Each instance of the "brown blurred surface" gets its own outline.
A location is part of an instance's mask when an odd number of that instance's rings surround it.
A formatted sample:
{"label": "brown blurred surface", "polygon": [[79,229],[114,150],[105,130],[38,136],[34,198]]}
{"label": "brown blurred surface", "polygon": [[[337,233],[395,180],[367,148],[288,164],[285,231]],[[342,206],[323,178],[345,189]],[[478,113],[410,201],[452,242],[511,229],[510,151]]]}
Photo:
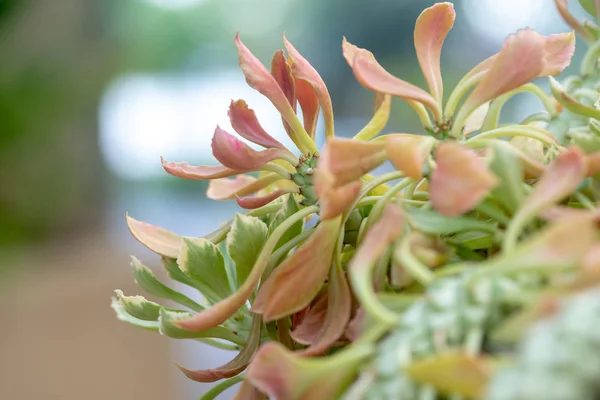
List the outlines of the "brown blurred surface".
{"label": "brown blurred surface", "polygon": [[128,264],[128,256],[110,246],[104,238],[84,236],[70,239],[67,243],[44,248],[36,247],[34,252],[20,251],[21,256],[12,257],[11,262],[17,271],[4,281],[0,288],[0,400],[62,399],[113,400],[129,399],[162,400],[174,398],[172,385],[173,367],[168,341],[156,333],[142,331],[117,320],[109,304],[114,288],[120,288],[129,294],[137,291]]}

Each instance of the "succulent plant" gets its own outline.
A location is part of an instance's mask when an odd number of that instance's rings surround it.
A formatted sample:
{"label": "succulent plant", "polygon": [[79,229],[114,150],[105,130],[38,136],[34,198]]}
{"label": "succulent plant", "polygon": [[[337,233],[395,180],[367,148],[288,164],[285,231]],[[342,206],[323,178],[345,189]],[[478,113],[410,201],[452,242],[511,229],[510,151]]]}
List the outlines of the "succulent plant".
{"label": "succulent plant", "polygon": [[[282,116],[282,126],[297,148],[288,149],[262,129],[253,110],[242,100],[232,101],[228,113],[233,128],[240,137],[265,148],[259,152],[217,126],[211,147],[219,166],[195,166],[162,160],[166,172],[185,179],[210,181],[207,196],[216,200],[235,199],[246,212],[237,214],[218,230],[203,237],[187,237],[126,217],[133,236],[160,257],[170,278],[198,290],[205,299],[201,305],[157,280],[150,269],[134,258],[132,264],[136,281],[148,294],[181,304],[181,309],[168,308],[138,296],[129,297],[118,291],[112,305],[120,319],[173,338],[198,340],[225,349],[240,351],[228,364],[209,370],[180,369],[190,378],[200,382],[221,381],[203,397],[214,398],[227,388],[241,382],[236,399],[323,399],[538,399],[597,398],[600,390],[594,378],[599,364],[595,353],[600,256],[598,175],[600,171],[599,71],[600,29],[593,21],[579,22],[569,13],[565,0],[554,0],[562,17],[589,46],[579,75],[558,81],[554,78],[570,63],[575,47],[574,32],[545,36],[525,28],[508,37],[499,52],[476,66],[460,80],[444,104],[440,58],[442,45],[455,20],[453,4],[439,3],[423,11],[415,25],[415,49],[429,91],[390,75],[369,52],[343,40],[342,52],[359,83],[376,94],[373,119],[351,139],[336,138],[332,103],[324,81],[284,36],[286,52],[276,51],[269,71],[236,36],[240,65],[248,84],[269,99]],[[392,98],[402,98],[414,109],[423,126],[423,132],[381,134],[389,118]],[[539,98],[545,110],[518,123],[498,124],[504,103],[523,91]],[[320,150],[315,143],[316,123],[320,111],[325,121],[326,145]],[[388,160],[396,169],[378,176],[369,173]],[[550,80],[550,95],[530,81],[547,76]],[[600,7],[598,1],[581,3],[589,11]]]}

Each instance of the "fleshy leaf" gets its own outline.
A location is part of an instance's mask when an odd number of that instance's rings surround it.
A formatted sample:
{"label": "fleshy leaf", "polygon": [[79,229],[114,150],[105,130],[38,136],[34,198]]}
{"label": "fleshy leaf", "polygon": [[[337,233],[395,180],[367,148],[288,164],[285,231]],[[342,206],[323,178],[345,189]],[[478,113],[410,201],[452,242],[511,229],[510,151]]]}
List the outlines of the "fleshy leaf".
{"label": "fleshy leaf", "polygon": [[300,313],[302,313],[301,319],[294,328],[290,336],[297,342],[306,345],[310,345],[316,341],[322,329],[327,312],[328,304],[328,292],[324,292],[316,298],[311,305],[307,307],[305,312],[300,311],[299,313],[294,314],[294,316]]}
{"label": "fleshy leaf", "polygon": [[377,319],[387,323],[392,323],[396,321],[398,316],[394,313],[386,309],[377,299],[373,290],[372,283],[373,279],[372,275],[374,267],[377,261],[394,241],[403,233],[405,216],[401,208],[396,205],[388,204],[385,208],[380,218],[369,230],[361,243],[348,268],[350,279],[354,293],[367,313]]}
{"label": "fleshy leaf", "polygon": [[379,166],[387,159],[386,148],[386,144],[381,142],[370,142],[348,139],[334,138],[330,138],[327,142],[326,146],[322,152],[317,166],[320,171],[327,172],[331,177],[331,183],[333,187],[341,186],[359,179],[364,175]]}
{"label": "fleshy leaf", "polygon": [[290,66],[287,61],[283,50],[278,50],[274,55],[271,62],[271,73],[279,85],[288,101],[294,110],[296,109],[296,94],[294,77]]}
{"label": "fleshy leaf", "polygon": [[147,321],[136,318],[128,313],[125,309],[122,303],[117,299],[113,297],[111,301],[111,307],[115,312],[117,319],[121,321],[126,322],[133,326],[156,332],[159,330],[158,323],[157,321]]}
{"label": "fleshy leaf", "polygon": [[228,177],[238,175],[247,171],[230,169],[224,166],[193,166],[185,162],[169,162],[161,158],[162,165],[166,172],[174,176],[191,180],[207,180]]}
{"label": "fleshy leaf", "polygon": [[[311,151],[316,150],[316,147],[301,124],[292,106],[273,75],[267,69],[251,52],[241,41],[237,33],[235,40],[236,45],[238,49],[239,63],[248,84],[250,86],[258,91],[270,100],[293,130],[294,134],[291,138],[299,149],[303,151],[307,150]],[[315,148],[307,149],[308,145]]]}
{"label": "fleshy leaf", "polygon": [[255,354],[260,344],[262,324],[260,316],[254,316],[251,331],[248,340],[244,347],[233,360],[222,366],[214,369],[202,370],[191,370],[178,366],[188,378],[198,382],[214,382],[218,380],[235,376],[245,370]]}
{"label": "fleshy leaf", "polygon": [[302,111],[304,128],[311,138],[315,139],[316,130],[320,107],[318,98],[314,90],[310,84],[302,79],[295,78],[295,85],[296,95]]}
{"label": "fleshy leaf", "polygon": [[429,190],[432,205],[437,211],[446,216],[456,216],[464,213],[474,208],[497,184],[498,180],[488,169],[483,160],[472,151],[456,143],[445,142],[440,144],[435,153],[437,166],[431,175]]}
{"label": "fleshy leaf", "polygon": [[405,134],[390,135],[386,142],[386,146],[387,156],[395,167],[404,173],[409,177],[416,180],[422,178],[423,174],[423,167],[430,153],[432,148],[435,143],[435,139],[425,136]]}
{"label": "fleshy leaf", "polygon": [[306,81],[313,88],[318,100],[324,116],[326,133],[327,136],[334,136],[334,127],[333,108],[330,96],[326,86],[319,74],[314,68],[295,48],[287,39],[284,34],[283,39],[284,45],[292,61],[291,65],[294,76],[298,79]]}
{"label": "fleshy leaf", "polygon": [[238,286],[241,286],[248,276],[254,265],[267,238],[268,229],[265,223],[257,218],[237,213],[235,217],[230,231],[226,238],[227,253],[235,265]]}
{"label": "fleshy leaf", "polygon": [[435,99],[428,93],[424,90],[407,82],[395,77],[388,72],[378,63],[370,52],[359,48],[347,42],[344,37],[343,47],[344,55],[353,71],[356,78],[361,85],[375,92],[384,93],[401,98],[405,100],[411,100],[421,103],[430,109],[437,121],[442,119],[442,112]]}
{"label": "fleshy leaf", "polygon": [[137,284],[150,294],[162,298],[172,300],[193,310],[198,312],[204,310],[204,307],[198,304],[194,301],[183,294],[166,286],[156,279],[151,270],[145,266],[136,258],[132,257],[131,265],[133,269],[135,280]]}
{"label": "fleshy leaf", "polygon": [[430,358],[413,362],[409,366],[405,368],[406,373],[415,381],[425,385],[431,385],[438,391],[445,394],[452,395],[464,396],[468,398],[479,398],[483,395],[492,372],[489,363],[481,356],[477,357],[473,357],[463,353],[447,353],[434,356]]}
{"label": "fleshy leaf", "polygon": [[458,121],[463,121],[480,105],[528,82],[539,76],[543,71],[545,64],[544,60],[545,52],[544,47],[546,38],[531,29],[523,29],[508,37],[493,63],[483,78],[462,106],[456,119]]}
{"label": "fleshy leaf", "polygon": [[245,209],[256,209],[268,204],[287,193],[289,192],[284,189],[278,189],[264,196],[250,197],[240,198],[238,196],[236,200],[239,206]]}
{"label": "fleshy leaf", "polygon": [[141,296],[125,296],[121,290],[115,290],[115,291],[122,306],[128,314],[138,319],[146,321],[157,321],[162,307],[156,303],[148,300]]}
{"label": "fleshy leaf", "polygon": [[269,342],[262,345],[256,354],[247,371],[246,379],[262,392],[275,399],[296,400],[329,400],[338,398],[351,381],[359,364],[371,351],[369,347],[359,347],[339,353],[332,357],[324,358],[308,358],[299,356],[288,350],[278,342]]}
{"label": "fleshy leaf", "polygon": [[206,193],[208,198],[215,200],[226,200],[249,195],[261,190],[273,183],[283,179],[279,174],[269,173],[258,179],[248,175],[239,175],[233,179],[224,178],[211,180]]}
{"label": "fleshy leaf", "polygon": [[340,265],[332,264],[329,276],[326,314],[320,329],[311,345],[306,349],[297,353],[304,356],[312,356],[324,353],[343,335],[350,320],[352,308],[352,298],[349,286],[344,273]]}
{"label": "fleshy leaf", "polygon": [[192,339],[215,338],[225,340],[238,345],[243,345],[245,340],[225,327],[219,326],[196,332],[192,332],[184,330],[177,326],[177,322],[182,319],[189,318],[192,314],[184,312],[174,312],[163,308],[160,311],[159,321],[158,319],[160,333],[167,337],[175,339]]}
{"label": "fleshy leaf", "polygon": [[[289,64],[283,51],[284,50],[278,50],[274,55],[271,62],[271,73],[284,93],[295,113],[297,108],[296,88],[296,84]],[[293,135],[293,131],[289,124],[282,118],[284,127],[289,136]]]}
{"label": "fleshy leaf", "polygon": [[443,44],[446,37],[453,25],[455,17],[454,7],[452,3],[444,2],[446,3],[438,3],[424,10],[417,19],[414,32],[414,39],[416,52],[422,72],[427,82],[431,94],[441,108],[443,94],[443,86],[442,77],[440,69],[440,58]]}
{"label": "fleshy leaf", "polygon": [[427,210],[414,207],[406,207],[405,210],[409,224],[415,229],[426,233],[438,235],[444,235],[473,230],[471,231],[496,232],[495,224],[469,217],[448,217],[431,210]]}
{"label": "fleshy leaf", "polygon": [[172,258],[176,258],[183,243],[182,237],[170,231],[160,227],[136,220],[127,215],[126,218],[128,227],[131,233],[139,242],[152,251],[160,255]]}
{"label": "fleshy leaf", "polygon": [[566,68],[570,63],[575,50],[575,36],[574,32],[570,32],[566,33],[547,35],[544,48],[545,53],[544,62],[544,70],[538,75],[542,77],[551,76],[556,76]]}
{"label": "fleshy leaf", "polygon": [[308,207],[290,217],[274,230],[263,247],[258,257],[247,278],[235,293],[208,308],[203,312],[197,314],[190,319],[179,321],[178,324],[181,328],[192,331],[200,331],[217,326],[225,321],[238,310],[244,306],[254,291],[259,282],[261,277],[268,265],[273,251],[280,238],[298,221],[314,212],[314,208]]}
{"label": "fleshy leaf", "polygon": [[178,266],[184,273],[197,282],[202,293],[208,298],[210,302],[215,302],[229,295],[231,290],[226,270],[223,256],[217,247],[209,241],[203,238],[184,238],[184,245],[177,259]]}
{"label": "fleshy leaf", "polygon": [[[339,159],[335,159],[330,147],[328,144],[323,151],[320,156],[313,182],[316,194],[319,200],[320,212],[320,216],[322,220],[330,219],[347,211],[359,194],[361,187],[361,182],[357,180],[349,183],[343,186],[339,186],[340,182],[339,178],[332,172],[332,168],[341,172],[343,178],[346,179],[349,177],[348,173],[339,169],[341,163],[338,163]],[[352,174],[360,173],[360,168],[355,167]],[[337,151],[341,148],[337,146]],[[351,143],[351,140],[346,141]],[[336,141],[339,139],[332,139]]]}
{"label": "fleshy leaf", "polygon": [[591,154],[586,157],[587,172],[587,176],[594,176],[600,173],[600,152],[596,152]]}
{"label": "fleshy leaf", "polygon": [[334,248],[337,238],[336,234],[340,227],[341,215],[336,218],[320,222],[311,236],[293,254],[283,261],[272,273],[260,288],[251,308],[253,312],[262,314],[265,321],[272,321],[291,314],[307,306],[314,298],[321,288],[324,282],[331,265]]}
{"label": "fleshy leaf", "polygon": [[275,139],[264,130],[258,121],[254,111],[248,108],[247,103],[243,100],[233,101],[233,99],[229,107],[228,115],[233,129],[242,137],[252,142],[260,145],[266,148],[276,148],[285,149],[285,146]]}
{"label": "fleshy leaf", "polygon": [[261,151],[256,151],[232,135],[217,126],[211,144],[214,157],[225,166],[232,169],[239,170],[249,171],[257,169],[261,167],[267,163],[276,159],[283,158],[287,150],[272,148]]}

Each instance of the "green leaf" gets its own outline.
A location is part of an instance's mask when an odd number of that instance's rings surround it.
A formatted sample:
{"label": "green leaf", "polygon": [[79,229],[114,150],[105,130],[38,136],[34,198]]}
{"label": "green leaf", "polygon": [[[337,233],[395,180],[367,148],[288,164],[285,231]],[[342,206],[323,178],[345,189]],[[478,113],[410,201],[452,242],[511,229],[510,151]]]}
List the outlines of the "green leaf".
{"label": "green leaf", "polygon": [[162,258],[163,265],[169,277],[174,280],[187,285],[196,289],[202,293],[203,286],[196,281],[185,274],[179,267],[176,260],[166,257]]}
{"label": "green leaf", "polygon": [[125,309],[122,303],[117,299],[113,297],[111,303],[111,307],[115,312],[118,320],[129,323],[134,326],[138,327],[152,331],[159,331],[159,326],[157,321],[147,321],[136,318],[130,315]]}
{"label": "green leaf", "polygon": [[[286,203],[284,207],[274,215],[276,216],[269,226],[269,233],[272,233],[281,223],[292,215],[299,211],[299,208],[293,195],[290,194]],[[303,221],[298,221],[284,234],[276,245],[275,250],[276,250],[284,244],[301,233],[303,229]]]}
{"label": "green leaf", "polygon": [[160,333],[168,337],[178,339],[214,338],[219,338],[240,345],[244,345],[245,341],[239,336],[227,329],[220,326],[201,331],[194,332],[183,329],[176,325],[177,321],[190,318],[193,314],[185,312],[175,312],[163,309],[161,309],[158,324]]}
{"label": "green leaf", "polygon": [[594,2],[594,0],[579,0],[579,2],[583,9],[589,13],[591,15],[595,17],[596,16],[596,12]]}
{"label": "green leaf", "polygon": [[524,172],[521,164],[515,155],[502,146],[494,146],[493,158],[490,167],[491,171],[496,175],[500,182],[498,186],[491,191],[491,196],[499,201],[505,209],[513,214],[526,196],[522,183],[524,178]]}
{"label": "green leaf", "polygon": [[426,233],[441,235],[472,230],[478,230],[493,233],[497,232],[494,224],[468,217],[446,217],[434,211],[411,207],[406,207],[405,209],[410,225],[416,229]]}
{"label": "green leaf", "polygon": [[151,270],[147,267],[141,264],[141,262],[136,258],[132,256],[132,265],[136,282],[141,287],[148,293],[161,298],[172,300],[193,310],[199,312],[204,310],[205,308],[181,293],[166,286],[156,279]]}
{"label": "green leaf", "polygon": [[196,238],[186,237],[177,261],[179,267],[184,273],[195,281],[199,289],[202,293],[211,303],[215,303],[231,294],[231,291],[223,257],[217,246],[203,238]]}
{"label": "green leaf", "polygon": [[466,231],[453,236],[451,238],[447,238],[447,243],[454,245],[459,245],[468,249],[472,250],[487,249],[493,247],[494,243],[494,238],[492,234],[484,232],[478,231]]}
{"label": "green leaf", "polygon": [[267,225],[258,218],[249,216],[242,214],[236,214],[230,231],[226,239],[227,249],[227,253],[235,265],[237,285],[241,286],[250,273],[267,238],[268,232]]}
{"label": "green leaf", "polygon": [[160,305],[146,299],[142,296],[125,296],[121,290],[115,290],[121,304],[127,313],[132,316],[141,320],[148,321],[157,321],[161,307]]}

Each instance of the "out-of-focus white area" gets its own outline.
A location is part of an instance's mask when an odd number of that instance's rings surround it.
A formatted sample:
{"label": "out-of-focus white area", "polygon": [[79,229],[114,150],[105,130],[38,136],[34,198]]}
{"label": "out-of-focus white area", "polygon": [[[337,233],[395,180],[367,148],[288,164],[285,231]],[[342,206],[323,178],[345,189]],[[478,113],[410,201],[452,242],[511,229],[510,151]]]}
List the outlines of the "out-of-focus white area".
{"label": "out-of-focus white area", "polygon": [[231,100],[244,99],[255,112],[264,129],[291,149],[295,149],[293,143],[287,136],[281,124],[281,117],[269,100],[247,85],[240,71],[236,69],[190,75],[130,75],[119,78],[110,85],[102,101],[100,111],[100,144],[102,153],[110,170],[123,179],[134,179],[156,178],[165,174],[160,164],[160,156],[170,161],[187,161],[191,163],[215,164],[211,152],[211,141],[214,130],[217,125],[235,135],[228,118],[227,111]]}

